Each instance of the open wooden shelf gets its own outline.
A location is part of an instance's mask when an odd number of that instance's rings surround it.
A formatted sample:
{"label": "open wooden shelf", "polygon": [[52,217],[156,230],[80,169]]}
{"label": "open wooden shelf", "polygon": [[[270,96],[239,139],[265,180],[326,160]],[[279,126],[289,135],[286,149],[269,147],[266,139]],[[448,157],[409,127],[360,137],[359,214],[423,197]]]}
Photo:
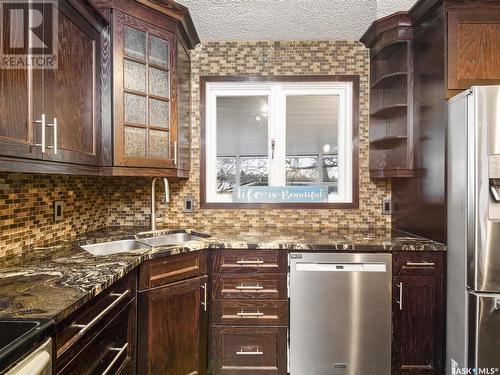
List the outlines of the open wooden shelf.
{"label": "open wooden shelf", "polygon": [[403,47],[407,44],[408,40],[396,40],[390,44],[385,45],[381,49],[377,51],[371,56],[371,60],[383,60],[387,59],[396,52],[396,50]]}
{"label": "open wooden shelf", "polygon": [[387,74],[386,74],[382,76],[378,79],[371,85],[371,89],[381,89],[391,87],[395,84],[395,83],[403,81],[402,80],[407,78],[407,73],[405,72],[395,72]]}
{"label": "open wooden shelf", "polygon": [[397,103],[399,104],[394,104],[378,109],[377,108],[374,112],[370,114],[370,116],[375,117],[384,118],[389,117],[393,117],[398,114],[403,110],[407,110],[407,104],[403,103]]}
{"label": "open wooden shelf", "polygon": [[361,40],[370,51],[371,60],[370,105],[370,178],[384,178],[407,177],[413,176],[413,143],[408,141],[413,139],[413,113],[412,109],[414,92],[413,82],[414,78],[413,67],[413,46],[414,32],[408,12],[397,12],[374,22],[363,36]]}
{"label": "open wooden shelf", "polygon": [[407,137],[402,135],[395,135],[391,136],[387,136],[380,138],[372,140],[369,142],[370,146],[371,146],[378,149],[390,149],[395,147],[399,145],[407,140]]}
{"label": "open wooden shelf", "polygon": [[393,178],[397,177],[402,178],[409,178],[414,176],[414,170],[412,169],[404,169],[400,168],[402,169],[389,169],[377,170],[371,169],[370,172],[370,177],[374,179],[383,178]]}

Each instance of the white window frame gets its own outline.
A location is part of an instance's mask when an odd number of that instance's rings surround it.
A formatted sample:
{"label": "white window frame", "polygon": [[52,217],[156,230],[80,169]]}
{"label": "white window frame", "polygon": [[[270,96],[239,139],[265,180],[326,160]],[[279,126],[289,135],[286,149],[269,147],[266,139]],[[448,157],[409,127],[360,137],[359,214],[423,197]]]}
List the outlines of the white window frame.
{"label": "white window frame", "polygon": [[[217,97],[252,96],[268,96],[269,111],[268,118],[269,186],[286,186],[286,168],[285,164],[286,144],[286,97],[293,95],[339,95],[338,146],[338,178],[337,193],[329,194],[328,203],[353,203],[353,162],[352,158],[353,142],[353,82],[330,82],[207,82],[206,86],[205,141],[205,195],[205,203],[233,203],[232,194],[217,194],[216,187],[217,123]],[[271,146],[273,138],[275,142],[275,158],[271,159]]]}

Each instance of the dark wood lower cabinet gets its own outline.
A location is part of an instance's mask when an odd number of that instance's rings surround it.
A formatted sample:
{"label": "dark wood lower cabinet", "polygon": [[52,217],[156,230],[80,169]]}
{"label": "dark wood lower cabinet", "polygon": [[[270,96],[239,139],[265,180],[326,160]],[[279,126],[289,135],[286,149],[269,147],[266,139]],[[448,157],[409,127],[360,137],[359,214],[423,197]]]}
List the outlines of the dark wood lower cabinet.
{"label": "dark wood lower cabinet", "polygon": [[[125,308],[85,347],[61,370],[58,374],[134,374],[135,372],[135,348],[134,343],[129,340],[135,337],[136,306],[135,301]],[[130,327],[134,332],[129,331]]]}
{"label": "dark wood lower cabinet", "polygon": [[138,338],[138,374],[192,375],[205,373],[206,365],[207,319],[205,293],[208,277],[202,276],[139,292],[138,297],[139,318],[138,325],[139,329]]}
{"label": "dark wood lower cabinet", "polygon": [[212,344],[213,346],[215,374],[233,375],[256,374],[268,374],[273,375],[286,374],[287,370],[286,360],[287,342],[287,327],[247,327],[225,326],[214,326],[212,329]]}
{"label": "dark wood lower cabinet", "polygon": [[56,332],[55,341],[56,353],[55,362],[56,374],[79,374],[84,375],[105,374],[109,375],[122,374],[134,374],[136,365],[137,304],[136,298],[137,272],[132,271],[65,319],[56,325]]}
{"label": "dark wood lower cabinet", "polygon": [[[393,322],[392,375],[438,375],[443,374],[444,368],[444,276],[436,271],[435,275],[425,275],[434,263],[417,262],[413,261],[408,263],[417,265],[413,270],[413,275],[397,276],[393,277]],[[397,273],[409,273],[407,266],[402,266],[399,272],[397,267],[393,270]]]}
{"label": "dark wood lower cabinet", "polygon": [[[208,263],[205,252],[195,252],[157,259],[142,263],[138,272],[132,271],[56,326],[56,374],[101,374],[204,375],[208,372],[214,375],[287,375],[287,360],[288,302],[286,298],[286,272],[260,273],[258,269],[251,274],[246,273],[246,263],[240,268],[232,265],[229,273],[214,273],[211,279],[212,291],[208,284],[209,276],[205,275]],[[445,252],[393,252],[393,294],[392,375],[442,375],[444,371],[444,306]],[[251,250],[241,250],[238,259],[251,256]],[[209,332],[208,328],[208,306],[212,312]],[[269,290],[274,291],[270,295],[279,298],[269,300]],[[139,275],[141,289],[136,293]]]}

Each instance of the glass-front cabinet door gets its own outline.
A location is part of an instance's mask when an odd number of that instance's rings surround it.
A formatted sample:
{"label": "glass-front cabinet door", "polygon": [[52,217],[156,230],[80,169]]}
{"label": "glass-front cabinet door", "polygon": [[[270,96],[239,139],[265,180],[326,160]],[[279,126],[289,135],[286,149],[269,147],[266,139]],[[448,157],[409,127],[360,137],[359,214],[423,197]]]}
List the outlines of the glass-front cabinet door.
{"label": "glass-front cabinet door", "polygon": [[115,12],[114,21],[114,123],[115,135],[114,144],[115,166],[132,167],[175,168],[177,159],[176,108],[174,85],[176,64],[173,64],[175,53],[172,49],[176,48],[174,35],[123,13]]}

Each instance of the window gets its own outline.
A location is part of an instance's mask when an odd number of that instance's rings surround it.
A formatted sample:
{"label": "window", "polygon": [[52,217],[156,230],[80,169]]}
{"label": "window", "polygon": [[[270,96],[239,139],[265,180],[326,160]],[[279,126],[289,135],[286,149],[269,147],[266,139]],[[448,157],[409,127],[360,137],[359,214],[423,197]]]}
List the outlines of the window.
{"label": "window", "polygon": [[[260,189],[269,190],[281,187],[304,190],[319,189],[325,194],[321,202],[311,202],[306,199],[292,202],[306,203],[320,207],[334,205],[352,207],[357,205],[357,186],[353,186],[353,180],[357,181],[357,150],[353,146],[357,145],[357,118],[353,112],[358,100],[357,76],[331,81],[311,81],[259,80],[237,81],[221,77],[202,78],[202,99],[205,103],[204,124],[202,131],[203,142],[201,207],[208,207],[212,204],[226,206],[235,203],[246,205],[235,199],[237,192],[249,187],[269,187]],[[284,205],[293,204],[280,202],[273,204]]]}

